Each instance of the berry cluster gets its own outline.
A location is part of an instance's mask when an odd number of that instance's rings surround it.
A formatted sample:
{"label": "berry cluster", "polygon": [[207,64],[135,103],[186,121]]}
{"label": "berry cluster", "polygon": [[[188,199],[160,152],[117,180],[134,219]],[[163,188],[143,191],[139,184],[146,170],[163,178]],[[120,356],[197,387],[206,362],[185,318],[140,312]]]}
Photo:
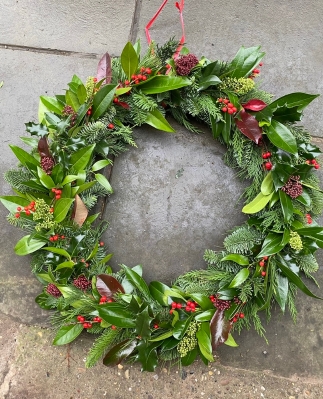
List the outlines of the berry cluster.
{"label": "berry cluster", "polygon": [[15,218],[20,218],[21,214],[21,212],[24,212],[27,216],[31,215],[31,212],[35,212],[35,206],[36,202],[32,200],[28,206],[24,206],[23,208],[19,206],[17,208],[17,213],[15,214]]}
{"label": "berry cluster", "polygon": [[307,224],[312,224],[312,220],[311,215],[307,213],[306,215],[305,215],[307,220]]}
{"label": "berry cluster", "polygon": [[237,112],[237,108],[227,99],[226,99],[221,98],[217,99],[217,102],[222,104],[224,106],[221,109],[222,112],[230,114],[233,114]]}
{"label": "berry cluster", "polygon": [[152,72],[152,71],[150,68],[142,67],[140,69],[140,74],[133,74],[131,77],[131,81],[127,80],[124,81],[125,86],[128,86],[134,83],[134,84],[138,84],[142,81],[146,81],[149,76]]}
{"label": "berry cluster", "polygon": [[216,308],[223,311],[229,309],[231,305],[231,301],[227,300],[223,300],[219,299],[220,294],[215,294],[217,295],[210,295],[210,299],[213,303]]}
{"label": "berry cluster", "polygon": [[91,323],[99,323],[103,320],[101,318],[97,316],[93,318],[94,319],[90,321],[86,321],[85,317],[80,315],[78,315],[77,318],[78,322],[82,323],[84,328],[88,329],[91,328],[92,328],[93,324]]}
{"label": "berry cluster", "polygon": [[78,278],[74,279],[73,284],[76,287],[84,291],[85,291],[91,288],[92,284],[90,280],[87,279],[84,275],[80,275]]}
{"label": "berry cluster", "polygon": [[55,199],[57,200],[61,198],[62,191],[61,189],[53,188],[51,190],[55,195]]}
{"label": "berry cluster", "polygon": [[105,296],[101,296],[99,303],[101,305],[105,303],[110,303],[114,302],[113,299],[109,298],[109,299]]}
{"label": "berry cluster", "polygon": [[231,322],[235,323],[236,322],[240,319],[238,318],[243,318],[245,317],[244,313],[240,312],[242,313],[237,313],[231,320]]}
{"label": "berry cluster", "polygon": [[65,238],[65,236],[63,235],[59,236],[61,235],[56,234],[54,235],[53,235],[49,237],[49,241],[53,242],[56,241],[61,240],[59,239],[64,240]]}
{"label": "berry cluster", "polygon": [[65,116],[71,116],[70,125],[71,127],[75,125],[76,117],[77,119],[77,114],[71,106],[67,105],[63,108],[62,115]]}
{"label": "berry cluster", "polygon": [[[260,73],[260,69],[256,68],[254,70],[253,68],[252,75],[251,73],[250,78],[254,78],[257,77]],[[263,66],[263,62],[260,62],[259,65],[259,67]]]}
{"label": "berry cluster", "polygon": [[266,263],[268,260],[268,256],[264,256],[260,262],[259,261],[259,265],[262,269],[263,268],[261,272],[261,276],[265,277],[267,273],[266,272],[265,270],[267,265]]}
{"label": "berry cluster", "polygon": [[280,189],[283,191],[292,198],[294,199],[301,195],[303,191],[302,185],[299,183],[300,177],[301,176],[290,176],[290,177],[283,187]]}
{"label": "berry cluster", "polygon": [[[270,161],[266,161],[264,164],[265,169],[269,171],[271,170],[273,165],[272,164]],[[270,152],[267,152],[262,154],[262,158],[265,160],[269,159],[272,155]]]}
{"label": "berry cluster", "polygon": [[[192,301],[188,301],[187,300],[186,305],[184,308],[185,311],[190,312],[195,312],[196,310],[196,306],[198,306],[198,304],[196,302]],[[171,305],[171,309],[169,312],[171,315],[175,309],[182,309],[183,307],[184,306],[180,303],[172,302]]]}
{"label": "berry cluster", "polygon": [[320,167],[320,166],[316,160],[314,159],[310,160],[306,160],[306,164],[311,165],[316,169],[319,169]]}
{"label": "berry cluster", "polygon": [[63,295],[62,294],[58,288],[57,288],[55,284],[51,283],[49,283],[46,288],[46,292],[50,295],[56,298],[57,298]]}

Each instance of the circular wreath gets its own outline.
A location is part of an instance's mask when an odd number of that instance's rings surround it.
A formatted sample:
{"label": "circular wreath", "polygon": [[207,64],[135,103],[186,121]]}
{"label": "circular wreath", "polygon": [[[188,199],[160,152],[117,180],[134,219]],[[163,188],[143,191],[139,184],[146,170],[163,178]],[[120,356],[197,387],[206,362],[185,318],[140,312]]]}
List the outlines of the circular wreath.
{"label": "circular wreath", "polygon": [[[64,95],[40,96],[39,123],[26,123],[26,129],[32,136],[21,140],[32,149],[28,152],[14,145],[10,146],[20,163],[17,168],[6,172],[5,178],[15,191],[15,195],[0,197],[1,202],[10,211],[8,222],[28,232],[15,246],[16,255],[32,254],[32,271],[45,288],[35,299],[41,308],[53,311],[50,318],[57,331],[52,344],[59,345],[70,343],[84,330],[99,335],[88,355],[86,365],[91,368],[102,356],[104,365],[111,366],[127,359],[140,361],[143,370],[154,371],[159,359],[176,361],[187,367],[199,355],[206,364],[214,359],[213,354],[220,343],[237,346],[230,332],[253,326],[264,337],[264,330],[257,312],[264,310],[270,315],[271,306],[277,302],[283,312],[288,308],[292,316],[296,318],[295,295],[298,288],[306,294],[317,298],[303,282],[304,276],[315,280],[312,275],[319,267],[313,253],[323,246],[323,228],[318,226],[315,220],[322,210],[323,198],[315,172],[320,167],[316,159],[321,150],[311,144],[308,132],[296,123],[301,120],[303,110],[317,95],[293,93],[272,101],[272,96],[258,87],[256,79],[259,74],[264,54],[259,47],[241,48],[231,62],[211,61],[204,57],[199,59],[184,47],[178,55],[178,43],[172,39],[162,46],[151,43],[146,53],[140,58],[140,43],[127,43],[120,57],[111,59],[106,53],[99,62],[97,76],[88,78],[85,84],[74,75]],[[107,265],[111,257],[100,237],[108,225],[98,219],[99,213],[88,213],[95,206],[99,197],[111,195],[113,191],[108,179],[100,170],[112,166],[114,157],[135,143],[132,137],[133,128],[146,123],[161,131],[174,132],[165,115],[171,115],[188,130],[198,133],[195,121],[207,123],[215,139],[226,145],[225,163],[237,170],[240,177],[251,183],[244,193],[245,205],[241,211],[249,216],[248,221],[236,228],[225,238],[223,251],[206,250],[204,257],[208,269],[191,271],[178,277],[171,287],[157,281],[146,284],[140,266],[130,268],[124,265],[116,273]]]}

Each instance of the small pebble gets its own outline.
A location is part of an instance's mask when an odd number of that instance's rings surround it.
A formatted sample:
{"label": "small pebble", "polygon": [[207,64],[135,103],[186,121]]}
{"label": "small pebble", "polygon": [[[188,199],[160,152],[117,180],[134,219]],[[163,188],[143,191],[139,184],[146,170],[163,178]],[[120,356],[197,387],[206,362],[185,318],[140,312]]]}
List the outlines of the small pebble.
{"label": "small pebble", "polygon": [[261,390],[265,391],[265,387],[261,386]]}
{"label": "small pebble", "polygon": [[214,374],[212,373],[214,372],[210,371],[208,373],[210,376]]}
{"label": "small pebble", "polygon": [[127,369],[125,372],[125,378],[128,379],[130,378],[129,370]]}
{"label": "small pebble", "polygon": [[119,364],[118,365],[118,369],[123,369],[123,365]]}

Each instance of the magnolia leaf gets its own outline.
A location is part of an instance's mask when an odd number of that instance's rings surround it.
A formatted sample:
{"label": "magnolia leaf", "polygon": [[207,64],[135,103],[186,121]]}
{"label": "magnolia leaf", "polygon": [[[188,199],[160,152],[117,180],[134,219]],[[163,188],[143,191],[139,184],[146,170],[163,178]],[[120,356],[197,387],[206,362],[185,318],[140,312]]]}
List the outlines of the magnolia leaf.
{"label": "magnolia leaf", "polygon": [[111,63],[111,59],[108,53],[105,53],[98,63],[97,72],[97,80],[100,81],[103,79],[103,84],[109,84],[111,81],[112,76]]}
{"label": "magnolia leaf", "polygon": [[144,94],[157,94],[174,90],[187,86],[193,83],[186,77],[158,75],[144,82],[137,85]]}
{"label": "magnolia leaf", "polygon": [[232,261],[240,265],[249,265],[249,261],[248,257],[238,254],[228,254],[230,255],[226,255],[223,259],[222,257],[221,262],[224,261]]}
{"label": "magnolia leaf", "polygon": [[121,284],[119,283],[117,279],[110,275],[105,274],[101,274],[97,276],[96,287],[101,296],[106,296],[108,300],[109,299],[113,299],[113,296],[117,293],[125,293],[125,291]]}
{"label": "magnolia leaf", "polygon": [[248,113],[243,110],[241,110],[239,114],[239,118],[235,118],[235,121],[236,125],[241,132],[247,137],[253,141],[257,144],[258,144],[260,139],[262,136],[262,129],[259,125],[258,121],[255,118],[255,117]]}
{"label": "magnolia leaf", "polygon": [[269,172],[265,177],[261,185],[261,193],[266,196],[271,194],[272,193],[274,188],[273,181],[272,173],[270,170]]}
{"label": "magnolia leaf", "polygon": [[296,154],[298,153],[296,140],[294,136],[286,126],[277,121],[273,119],[270,126],[268,126],[266,131],[268,139],[276,146],[289,153]]}
{"label": "magnolia leaf", "polygon": [[98,306],[98,310],[100,317],[109,323],[118,327],[125,328],[136,328],[136,316],[132,312],[128,311],[126,305],[118,303],[112,302],[110,303],[106,303]]}
{"label": "magnolia leaf", "polygon": [[85,221],[87,217],[88,213],[88,209],[87,209],[79,195],[76,195],[75,198],[73,214],[72,219],[81,227]]}
{"label": "magnolia leaf", "polygon": [[230,330],[231,330],[231,325],[230,321],[225,318],[225,314],[223,310],[217,309],[217,310],[211,320],[210,324],[212,351],[213,349],[213,353],[219,345],[223,343],[228,339]]}
{"label": "magnolia leaf", "polygon": [[119,343],[110,349],[103,359],[103,364],[106,366],[111,367],[115,366],[119,364],[133,352],[137,345],[137,340],[132,340],[128,339]]}
{"label": "magnolia leaf", "polygon": [[227,339],[224,343],[225,344],[232,347],[237,347],[239,346],[235,341],[231,334],[230,332]]}
{"label": "magnolia leaf", "polygon": [[175,132],[175,131],[164,117],[159,110],[155,109],[155,110],[150,111],[147,115],[145,122],[156,129],[168,132]]}
{"label": "magnolia leaf", "polygon": [[88,164],[91,158],[93,151],[95,147],[95,144],[91,145],[89,145],[81,148],[72,154],[70,161],[69,170],[73,169],[77,173],[84,170]]}
{"label": "magnolia leaf", "polygon": [[251,214],[259,212],[261,210],[267,205],[271,198],[274,192],[268,195],[264,195],[260,192],[253,200],[242,208],[242,212],[247,214]]}
{"label": "magnolia leaf", "polygon": [[170,288],[166,285],[158,281],[152,281],[149,285],[149,290],[151,295],[159,304],[163,306],[168,306],[167,297],[165,299],[165,291],[170,290]]}
{"label": "magnolia leaf", "polygon": [[241,47],[236,55],[226,69],[226,75],[235,78],[248,77],[252,72],[252,70],[258,66],[265,53],[260,51],[260,46],[256,47],[251,47],[249,48]]}
{"label": "magnolia leaf", "polygon": [[229,288],[234,288],[240,286],[249,276],[249,269],[245,268],[244,268],[240,270],[233,279],[228,287]]}
{"label": "magnolia leaf", "polygon": [[257,256],[257,258],[260,258],[265,256],[269,256],[277,253],[282,250],[285,246],[285,245],[282,241],[283,236],[284,235],[272,232],[268,234],[263,243],[261,250]]}

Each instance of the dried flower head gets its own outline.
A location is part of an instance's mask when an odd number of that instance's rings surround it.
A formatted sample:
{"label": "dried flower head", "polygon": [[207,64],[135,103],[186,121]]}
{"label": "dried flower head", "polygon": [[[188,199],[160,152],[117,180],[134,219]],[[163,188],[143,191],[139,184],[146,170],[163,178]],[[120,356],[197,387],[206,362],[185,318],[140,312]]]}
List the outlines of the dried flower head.
{"label": "dried flower head", "polygon": [[182,56],[175,60],[176,72],[178,75],[183,76],[188,76],[191,71],[198,63],[198,59],[195,55],[191,54],[187,54]]}

